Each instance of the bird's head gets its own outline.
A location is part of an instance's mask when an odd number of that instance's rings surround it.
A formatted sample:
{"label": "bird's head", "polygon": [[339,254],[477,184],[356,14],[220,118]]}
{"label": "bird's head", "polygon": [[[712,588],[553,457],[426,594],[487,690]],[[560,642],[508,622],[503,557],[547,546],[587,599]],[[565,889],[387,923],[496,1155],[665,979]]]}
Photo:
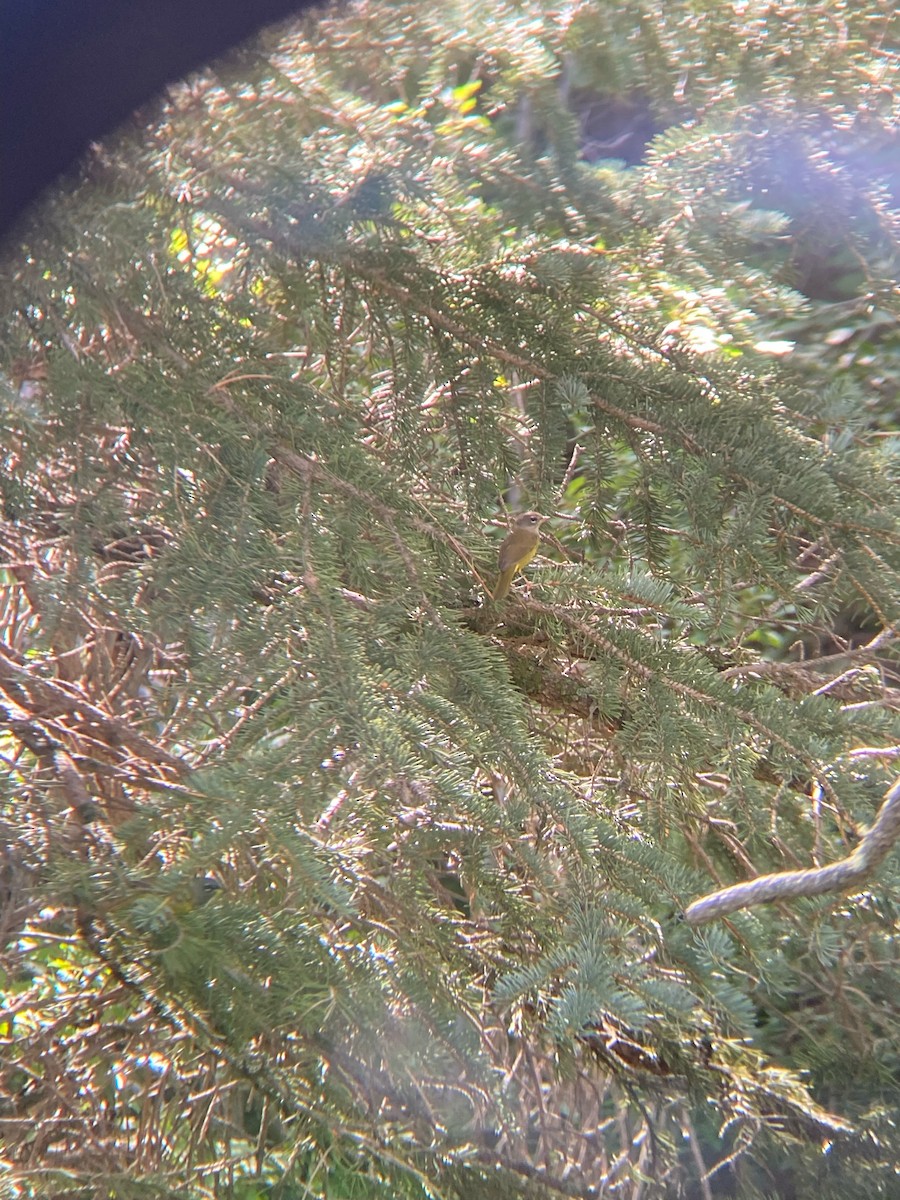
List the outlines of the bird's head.
{"label": "bird's head", "polygon": [[535,532],[538,530],[543,522],[550,519],[535,511],[528,511],[515,517],[513,524],[515,528]]}

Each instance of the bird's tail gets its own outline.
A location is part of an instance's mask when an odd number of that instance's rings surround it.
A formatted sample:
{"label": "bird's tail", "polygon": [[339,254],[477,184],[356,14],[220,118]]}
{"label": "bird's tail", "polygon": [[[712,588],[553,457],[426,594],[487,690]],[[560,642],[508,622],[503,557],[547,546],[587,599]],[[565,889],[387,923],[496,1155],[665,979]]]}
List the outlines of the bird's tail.
{"label": "bird's tail", "polygon": [[498,601],[504,599],[509,592],[515,572],[515,567],[502,571],[499,576],[492,595],[493,601]]}

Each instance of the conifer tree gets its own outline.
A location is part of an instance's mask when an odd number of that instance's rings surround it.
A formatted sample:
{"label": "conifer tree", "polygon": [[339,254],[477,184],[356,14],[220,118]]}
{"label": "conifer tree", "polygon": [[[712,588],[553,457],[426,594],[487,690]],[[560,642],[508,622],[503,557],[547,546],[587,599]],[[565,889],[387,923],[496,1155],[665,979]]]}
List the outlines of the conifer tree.
{"label": "conifer tree", "polygon": [[[889,446],[897,224],[888,13],[881,5],[781,6],[458,4],[439,8],[403,1],[347,8],[276,32],[168,93],[150,117],[99,149],[6,246],[3,278],[3,634],[0,680],[4,762],[2,1121],[10,1196],[306,1197],[889,1196],[898,1157],[894,923],[900,883],[890,856],[847,891],[750,906],[695,925],[698,897],[761,875],[826,866],[852,855],[890,790],[897,758],[898,503]],[[545,515],[541,548],[501,602],[490,598],[511,512]],[[647,133],[626,161],[610,115]]]}

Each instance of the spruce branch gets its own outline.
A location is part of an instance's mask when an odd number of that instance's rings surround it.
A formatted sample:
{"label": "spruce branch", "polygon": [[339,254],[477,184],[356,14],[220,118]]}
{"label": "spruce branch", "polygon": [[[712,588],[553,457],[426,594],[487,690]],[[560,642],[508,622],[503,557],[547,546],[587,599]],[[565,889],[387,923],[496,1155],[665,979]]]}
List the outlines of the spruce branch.
{"label": "spruce branch", "polygon": [[72,809],[84,823],[93,817],[96,806],[70,754],[58,740],[49,735],[31,715],[14,704],[0,701],[0,725],[5,725],[11,732],[51,774],[60,787],[65,798]]}
{"label": "spruce branch", "polygon": [[0,687],[40,720],[64,712],[79,724],[100,734],[108,747],[125,747],[141,761],[168,768],[181,776],[189,769],[184,761],[168,752],[136,731],[124,720],[111,715],[89,701],[74,685],[40,676],[19,663],[18,656],[8,647],[0,645]]}
{"label": "spruce branch", "polygon": [[875,660],[897,640],[898,632],[894,626],[882,630],[865,645],[831,654],[787,662],[768,660],[759,660],[726,668],[720,673],[723,679],[754,677],[793,682],[800,679],[805,680],[814,672],[826,670],[833,666],[845,666],[851,663]]}
{"label": "spruce branch", "polygon": [[[557,619],[586,642],[617,659],[627,670],[649,681],[659,678],[674,694],[698,704],[721,708],[726,706],[723,699],[697,688],[661,674],[637,660],[613,641],[574,616],[564,608],[530,599],[526,602],[529,608]],[[764,720],[748,709],[727,705],[734,716],[800,761],[830,799],[836,802],[833,787],[827,779],[819,776],[814,761]]]}
{"label": "spruce branch", "polygon": [[[443,330],[464,344],[483,353],[488,353],[508,366],[545,381],[556,379],[556,373],[536,360],[511,351],[498,342],[475,332],[467,326],[451,319],[442,311],[417,299],[410,290],[392,282],[380,273],[373,272],[370,277],[386,295],[390,295],[406,307],[413,308],[427,318],[434,328]],[[684,430],[668,430],[659,423],[626,411],[620,407],[592,394],[591,401],[598,410],[622,423],[625,427],[662,436],[673,436],[691,451],[697,452],[697,445]]]}
{"label": "spruce branch", "polygon": [[891,850],[900,835],[900,777],[886,794],[875,821],[852,855],[825,867],[770,874],[714,892],[693,902],[683,914],[690,925],[699,925],[741,909],[764,903],[824,894],[854,887],[869,878]]}

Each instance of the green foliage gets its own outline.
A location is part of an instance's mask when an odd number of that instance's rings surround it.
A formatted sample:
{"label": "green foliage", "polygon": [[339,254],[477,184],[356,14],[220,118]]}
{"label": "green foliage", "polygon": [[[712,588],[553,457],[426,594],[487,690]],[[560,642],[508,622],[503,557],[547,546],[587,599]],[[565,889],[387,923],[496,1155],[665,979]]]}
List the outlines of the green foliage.
{"label": "green foliage", "polygon": [[[161,100],[153,123],[110,142],[34,216],[2,272],[3,615],[4,821],[2,1102],[13,1194],[272,1197],[663,1195],[825,1195],[823,1159],[847,1196],[889,1195],[896,1152],[896,862],[860,894],[753,910],[697,932],[679,918],[689,900],[728,881],[843,858],[875,815],[895,751],[900,542],[895,465],[887,450],[896,222],[883,160],[859,161],[890,138],[884,12],[877,4],[771,10],[703,4],[468,5],[363,5],[279,32]],[[534,507],[554,516],[539,557],[502,607],[487,600],[507,509]],[[645,105],[657,133],[638,166],[588,149],[591,104]]]}

